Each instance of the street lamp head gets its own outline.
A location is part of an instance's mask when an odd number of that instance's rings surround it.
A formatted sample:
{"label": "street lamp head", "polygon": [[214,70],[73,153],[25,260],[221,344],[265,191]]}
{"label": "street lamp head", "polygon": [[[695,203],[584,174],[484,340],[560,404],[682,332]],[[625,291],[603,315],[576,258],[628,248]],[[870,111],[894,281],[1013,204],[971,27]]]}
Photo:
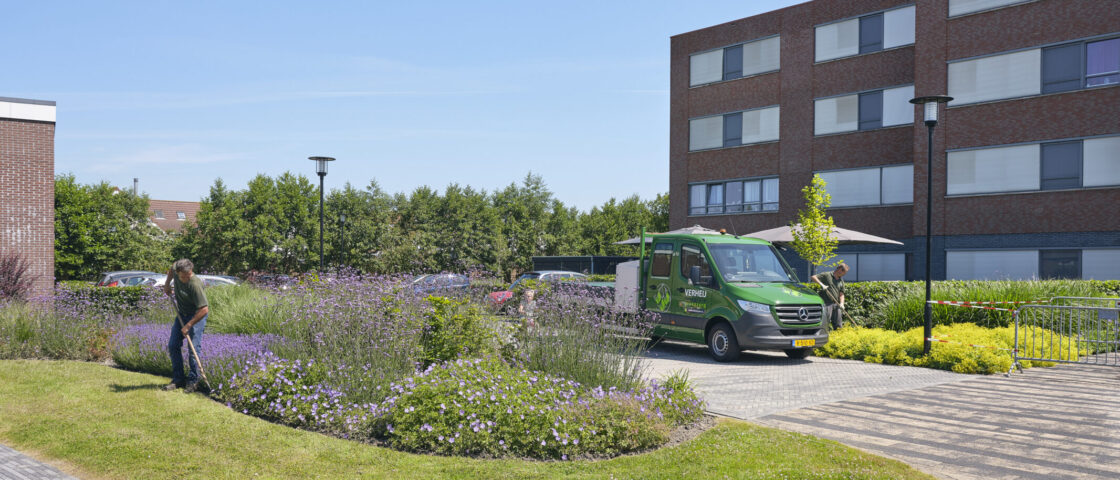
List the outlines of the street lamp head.
{"label": "street lamp head", "polygon": [[347,217],[345,213],[342,214],[341,213],[339,218],[341,223],[345,223],[347,221]]}
{"label": "street lamp head", "polygon": [[315,162],[316,162],[316,171],[319,176],[325,176],[327,173],[327,162],[333,161],[336,159],[332,157],[317,156],[313,156],[308,159]]}
{"label": "street lamp head", "polygon": [[915,104],[924,105],[924,121],[929,126],[937,125],[938,117],[938,105],[941,103],[946,103],[953,100],[953,97],[938,95],[926,96],[913,98],[908,102]]}

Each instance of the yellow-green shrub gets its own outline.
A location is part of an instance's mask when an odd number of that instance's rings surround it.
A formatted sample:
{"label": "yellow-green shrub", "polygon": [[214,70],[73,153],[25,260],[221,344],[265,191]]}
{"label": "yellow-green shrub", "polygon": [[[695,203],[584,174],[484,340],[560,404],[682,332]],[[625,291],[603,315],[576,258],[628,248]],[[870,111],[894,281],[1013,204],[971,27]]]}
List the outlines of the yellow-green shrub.
{"label": "yellow-green shrub", "polygon": [[[987,328],[967,323],[937,326],[933,330],[934,337],[952,342],[948,343],[933,342],[929,356],[922,356],[923,339],[921,327],[899,332],[876,328],[850,327],[831,332],[828,344],[817,351],[819,356],[862,360],[866,362],[924,367],[949,370],[959,373],[999,373],[1009,371],[1013,360],[1010,349],[1014,343],[1014,327]],[[1033,342],[1020,340],[1020,349],[1023,356],[1040,357],[1050,355],[1049,345],[1069,345],[1070,338],[1045,330],[1031,336],[1020,333],[1023,338],[1035,338]],[[1053,362],[1020,361],[1024,368],[1035,366],[1053,366]],[[1077,360],[1077,353],[1071,359],[1067,351],[1060,351],[1060,360]],[[1078,353],[1083,356],[1087,352],[1082,348]],[[977,345],[994,348],[971,347]]]}

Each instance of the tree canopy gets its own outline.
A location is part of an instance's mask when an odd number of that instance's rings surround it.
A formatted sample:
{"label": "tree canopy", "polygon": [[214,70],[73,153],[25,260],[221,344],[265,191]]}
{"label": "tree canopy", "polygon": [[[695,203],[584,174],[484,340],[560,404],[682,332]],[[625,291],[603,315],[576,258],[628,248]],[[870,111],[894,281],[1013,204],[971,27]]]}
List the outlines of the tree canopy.
{"label": "tree canopy", "polygon": [[[529,174],[521,181],[491,192],[451,183],[442,192],[423,185],[409,193],[388,194],[374,181],[362,189],[348,183],[325,194],[324,261],[331,266],[346,266],[377,273],[461,272],[484,271],[508,277],[530,269],[532,256],[563,255],[636,255],[636,247],[612,245],[616,241],[635,236],[643,225],[649,230],[666,230],[668,225],[668,194],[646,202],[634,195],[619,202],[613,199],[585,214],[557,199],[539,176]],[[261,174],[249,182],[245,190],[229,190],[219,178],[202,201],[197,224],[188,228],[174,249],[177,256],[189,257],[202,269],[241,275],[249,271],[302,272],[318,266],[318,190],[305,176],[286,173],[274,179]]]}
{"label": "tree canopy", "polygon": [[105,271],[128,269],[145,269],[159,272],[171,263],[171,237],[149,221],[148,215],[149,199],[145,196],[136,196],[129,192],[117,189],[105,182],[87,185],[77,183],[73,175],[57,175],[55,181],[55,277],[61,280],[77,279],[90,280]]}

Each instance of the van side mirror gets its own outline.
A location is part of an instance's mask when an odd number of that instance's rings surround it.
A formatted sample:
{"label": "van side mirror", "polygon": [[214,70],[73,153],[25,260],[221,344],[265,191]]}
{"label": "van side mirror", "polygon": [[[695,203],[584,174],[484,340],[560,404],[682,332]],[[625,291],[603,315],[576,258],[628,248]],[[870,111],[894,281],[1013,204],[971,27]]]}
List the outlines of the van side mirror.
{"label": "van side mirror", "polygon": [[700,272],[701,270],[699,266],[691,266],[689,272],[689,278],[692,284],[697,286],[701,285],[701,279]]}

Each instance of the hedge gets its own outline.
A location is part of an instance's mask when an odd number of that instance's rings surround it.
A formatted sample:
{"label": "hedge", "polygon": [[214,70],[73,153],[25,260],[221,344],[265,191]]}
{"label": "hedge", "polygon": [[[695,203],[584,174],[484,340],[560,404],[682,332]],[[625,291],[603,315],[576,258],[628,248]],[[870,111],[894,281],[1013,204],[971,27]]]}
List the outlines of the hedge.
{"label": "hedge", "polygon": [[[1019,301],[1046,300],[1056,296],[1112,297],[1120,296],[1120,280],[1042,280],[1012,281],[967,281],[951,280],[932,282],[931,299],[936,300],[973,301]],[[924,321],[924,281],[908,282],[868,282],[848,283],[846,287],[846,312],[853,322],[858,325],[902,331],[921,325]],[[946,305],[933,305],[933,322],[938,325],[973,323],[988,327],[1003,327],[1011,324],[1012,318],[1008,312],[965,308]],[[819,287],[814,283],[806,284],[819,293]]]}

